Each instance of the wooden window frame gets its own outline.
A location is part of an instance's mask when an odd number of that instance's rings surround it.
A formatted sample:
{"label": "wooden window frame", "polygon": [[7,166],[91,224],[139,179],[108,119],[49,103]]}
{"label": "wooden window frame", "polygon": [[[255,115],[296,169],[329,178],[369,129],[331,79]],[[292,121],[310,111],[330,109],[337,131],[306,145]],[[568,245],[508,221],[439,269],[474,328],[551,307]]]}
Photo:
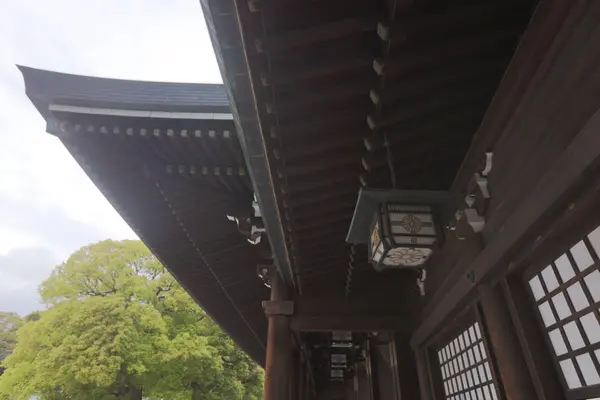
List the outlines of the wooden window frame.
{"label": "wooden window frame", "polygon": [[[522,281],[527,293],[528,302],[534,311],[536,322],[541,330],[546,349],[560,382],[565,398],[569,400],[577,400],[600,397],[600,383],[578,388],[570,389],[559,362],[566,360],[571,361],[581,385],[585,385],[585,380],[582,370],[575,358],[584,354],[589,354],[596,370],[600,376],[600,354],[593,354],[597,349],[600,353],[600,342],[591,343],[579,318],[592,313],[600,324],[600,301],[594,301],[593,296],[584,279],[594,272],[600,270],[600,256],[588,238],[590,234],[600,227],[593,229],[587,230],[575,240],[569,241],[560,251],[552,252],[556,255],[551,262],[542,262],[536,263],[525,269],[521,275]],[[581,271],[572,252],[573,248],[582,242],[594,262]],[[567,290],[576,283],[580,285],[588,305],[578,312]],[[583,347],[573,350],[566,333],[563,327],[574,322],[584,343]],[[556,262],[565,255],[575,275],[564,281]],[[560,334],[567,351],[563,354],[557,356],[549,333],[557,330]],[[563,294],[566,304],[571,315],[561,319],[557,308],[552,300],[559,294]],[[549,267],[559,285],[553,289],[549,291],[542,274]],[[547,326],[538,307],[543,304],[548,304],[555,322]],[[537,276],[544,293],[542,297],[536,298],[530,285],[530,281]]]}
{"label": "wooden window frame", "polygon": [[[471,396],[466,394],[472,390],[482,389],[491,385],[497,400],[505,398],[497,369],[494,355],[490,343],[486,325],[478,304],[475,303],[463,309],[461,315],[457,317],[450,327],[436,337],[428,346],[428,361],[430,370],[432,370],[431,377],[436,400],[459,399],[471,400]],[[470,350],[481,345],[487,354],[478,361],[466,368],[462,367],[459,372],[449,370],[449,364]],[[446,387],[448,380],[460,375],[466,371],[474,371],[478,374],[479,383],[447,394]],[[474,342],[471,336],[471,343],[462,349],[454,349],[453,342],[463,336],[466,331],[469,336],[476,325],[479,327],[480,335]],[[447,354],[441,363],[439,352],[449,345],[455,350],[455,355]],[[479,367],[487,364],[491,377],[483,380],[479,373]],[[448,376],[443,370],[451,372]]]}

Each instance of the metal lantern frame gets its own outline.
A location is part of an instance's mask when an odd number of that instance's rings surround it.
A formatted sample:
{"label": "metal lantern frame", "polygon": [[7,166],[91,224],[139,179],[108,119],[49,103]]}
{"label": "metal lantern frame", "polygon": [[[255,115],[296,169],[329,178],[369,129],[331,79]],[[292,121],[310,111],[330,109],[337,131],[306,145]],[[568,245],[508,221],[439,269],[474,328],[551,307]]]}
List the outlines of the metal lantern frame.
{"label": "metal lantern frame", "polygon": [[[367,244],[370,259],[377,270],[410,268],[421,269],[426,266],[427,260],[418,265],[388,265],[383,263],[384,256],[374,261],[371,235],[375,225],[379,224],[378,231],[380,240],[384,243],[384,255],[397,248],[427,248],[432,250],[443,245],[444,233],[443,228],[452,217],[462,201],[460,195],[445,191],[419,191],[390,189],[389,190],[361,188],[353,217],[346,241],[353,244]],[[425,242],[419,243],[419,235],[406,233],[405,237],[417,239],[400,244],[394,241],[387,233],[391,232],[389,225],[385,225],[387,216],[389,222],[389,206],[397,206],[405,209],[404,214],[419,214],[421,210],[427,210],[427,214],[431,215],[435,234],[435,239],[430,243]]]}
{"label": "metal lantern frame", "polygon": [[[371,225],[368,245],[369,259],[376,269],[380,270],[388,268],[423,268],[433,251],[443,240],[443,234],[435,208],[426,204],[406,204],[395,202],[378,203]],[[430,250],[423,262],[416,264],[388,264],[388,254],[399,249],[425,249]],[[394,233],[392,225],[396,222],[398,227],[406,221],[392,221],[392,214],[405,214],[405,218],[416,225],[421,224],[432,231],[430,234],[422,234],[418,232],[411,232],[410,228],[406,228],[404,233]],[[421,221],[417,216],[429,216],[430,221]],[[374,246],[372,238],[375,234],[380,241]],[[377,259],[377,250],[381,244],[381,252]],[[403,238],[406,240],[402,242],[396,238]]]}

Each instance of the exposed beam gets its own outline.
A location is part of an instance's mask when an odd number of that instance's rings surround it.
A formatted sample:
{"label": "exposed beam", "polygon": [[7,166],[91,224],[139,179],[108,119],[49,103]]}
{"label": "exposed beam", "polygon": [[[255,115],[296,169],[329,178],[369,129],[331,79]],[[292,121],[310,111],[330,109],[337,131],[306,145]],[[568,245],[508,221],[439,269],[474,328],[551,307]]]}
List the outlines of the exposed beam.
{"label": "exposed beam", "polygon": [[445,90],[449,88],[462,89],[475,87],[490,81],[494,77],[500,77],[508,62],[505,57],[492,57],[479,60],[460,60],[460,62],[440,65],[438,69],[428,70],[400,79],[387,82],[383,88],[371,91],[370,97],[375,105],[404,101],[409,102],[433,90]]}
{"label": "exposed beam", "polygon": [[377,26],[376,19],[372,17],[365,16],[360,18],[352,18],[309,27],[309,28],[290,31],[257,39],[255,43],[257,51],[262,52],[274,52],[288,50],[291,48],[311,44],[317,42],[337,39],[346,36],[375,30]]}
{"label": "exposed beam", "polygon": [[317,190],[318,191],[326,190],[332,185],[344,183],[357,186],[357,181],[356,177],[349,174],[347,169],[329,171],[326,176],[316,177],[311,177],[307,179],[302,179],[288,180],[285,190],[286,193],[292,194]]}
{"label": "exposed beam", "polygon": [[298,136],[304,140],[310,135],[318,136],[323,135],[331,135],[331,131],[341,131],[345,130],[354,131],[359,127],[366,127],[364,122],[363,113],[356,114],[356,109],[349,112],[331,115],[326,118],[311,119],[307,121],[298,121],[281,125],[272,126],[270,129],[270,134],[272,138],[284,138]]}
{"label": "exposed beam", "polygon": [[454,108],[459,105],[468,106],[473,105],[477,107],[480,103],[493,95],[495,88],[489,84],[488,85],[462,90],[455,88],[437,93],[435,96],[423,99],[415,99],[409,104],[396,104],[388,110],[384,110],[380,115],[368,115],[367,122],[370,128],[374,130],[419,118],[423,118],[433,113],[443,112],[447,108]]}
{"label": "exposed beam", "polygon": [[[582,9],[585,4],[576,2],[560,0],[547,0],[540,3],[533,16],[528,28],[519,45],[486,114],[453,184],[454,190],[459,190],[471,179],[474,169],[480,161],[481,157],[505,129],[512,115],[520,104],[521,97],[525,95],[534,77],[560,31],[566,28],[563,24],[570,14],[571,9]],[[576,24],[571,17],[569,24],[571,28]]]}
{"label": "exposed beam", "polygon": [[[551,221],[550,217],[566,204],[569,195],[580,182],[580,178],[600,161],[600,137],[597,133],[600,129],[600,110],[593,115],[584,128],[554,162],[540,180],[535,184],[514,212],[511,218],[499,229],[498,233],[470,265],[460,265],[463,272],[460,279],[452,285],[449,289],[432,308],[414,334],[411,340],[413,346],[418,346],[431,336],[440,322],[445,320],[456,306],[473,291],[478,283],[486,280],[494,269],[509,261],[523,241],[533,240],[532,234],[546,227]],[[469,271],[476,271],[472,281],[464,278]]]}
{"label": "exposed beam", "polygon": [[279,85],[336,74],[355,69],[365,68],[370,66],[373,59],[369,56],[362,57],[348,58],[340,58],[330,61],[317,63],[310,66],[288,70],[278,71],[273,71],[270,73],[263,73],[261,79],[263,86]]}
{"label": "exposed beam", "polygon": [[307,94],[299,93],[284,99],[277,99],[277,101],[267,101],[266,106],[267,112],[271,114],[285,114],[304,109],[317,107],[345,100],[352,97],[367,94],[373,85],[375,79],[366,78],[356,82],[347,82],[329,87],[321,88],[317,91],[311,91]]}
{"label": "exposed beam", "polygon": [[312,332],[346,331],[361,332],[385,331],[406,332],[411,332],[413,327],[414,321],[404,316],[373,316],[369,315],[363,316],[349,316],[327,315],[312,316],[310,315],[295,315],[291,317],[290,326],[293,331]]}
{"label": "exposed beam", "polygon": [[475,29],[495,24],[507,17],[514,18],[518,8],[531,8],[529,2],[507,1],[492,3],[487,2],[479,3],[471,3],[465,6],[457,6],[436,14],[415,12],[409,12],[391,22],[383,22],[378,25],[377,32],[382,40],[388,40],[394,44],[402,44],[416,41],[426,36],[445,34],[459,30],[463,30],[467,27]]}
{"label": "exposed beam", "polygon": [[346,168],[350,171],[360,166],[362,153],[359,145],[353,152],[347,152],[340,154],[331,155],[327,157],[323,156],[318,160],[314,160],[306,159],[301,162],[290,163],[283,167],[279,170],[282,176],[298,176],[322,173],[329,170],[337,168]]}
{"label": "exposed beam", "polygon": [[283,150],[283,158],[287,161],[301,161],[312,158],[315,158],[319,155],[326,157],[331,154],[342,153],[359,149],[361,146],[361,134],[366,134],[366,128],[362,132],[358,132],[354,134],[350,133],[344,137],[326,137],[319,140],[311,140],[307,138],[304,145],[300,144],[293,146],[285,146],[289,148]]}
{"label": "exposed beam", "polygon": [[492,56],[497,56],[499,49],[502,49],[503,44],[512,43],[519,34],[515,29],[507,29],[471,36],[461,40],[454,39],[417,50],[412,50],[412,54],[408,51],[398,51],[393,53],[392,57],[384,61],[377,59],[373,62],[373,67],[376,73],[388,77],[405,73],[413,72],[436,65],[442,65],[449,62],[455,62],[462,59],[469,58],[478,58],[483,55]]}

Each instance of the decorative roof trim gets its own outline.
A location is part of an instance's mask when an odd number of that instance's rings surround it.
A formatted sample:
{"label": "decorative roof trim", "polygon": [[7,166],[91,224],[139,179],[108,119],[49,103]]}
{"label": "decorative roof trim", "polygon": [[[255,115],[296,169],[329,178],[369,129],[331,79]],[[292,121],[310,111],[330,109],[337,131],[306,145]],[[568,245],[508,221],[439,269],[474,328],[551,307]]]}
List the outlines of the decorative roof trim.
{"label": "decorative roof trim", "polygon": [[157,118],[170,119],[184,119],[207,120],[233,120],[233,115],[230,113],[216,113],[194,112],[177,112],[155,111],[130,110],[124,109],[99,108],[75,106],[56,104],[52,103],[48,107],[50,111],[100,115],[114,116],[131,117]]}

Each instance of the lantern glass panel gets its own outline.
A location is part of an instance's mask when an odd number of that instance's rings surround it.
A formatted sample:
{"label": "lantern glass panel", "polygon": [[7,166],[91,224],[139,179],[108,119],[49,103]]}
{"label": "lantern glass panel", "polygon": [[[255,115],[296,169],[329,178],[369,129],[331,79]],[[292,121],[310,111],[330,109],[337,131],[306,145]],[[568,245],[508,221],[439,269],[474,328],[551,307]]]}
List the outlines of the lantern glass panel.
{"label": "lantern glass panel", "polygon": [[416,267],[425,263],[433,251],[429,248],[401,247],[390,249],[382,263],[387,266],[399,266]]}
{"label": "lantern glass panel", "polygon": [[434,217],[431,207],[422,205],[408,205],[388,203],[380,206],[371,227],[370,244],[370,255],[372,262],[379,266],[398,267],[419,267],[425,263],[433,251],[432,247],[436,244],[437,234]]}

